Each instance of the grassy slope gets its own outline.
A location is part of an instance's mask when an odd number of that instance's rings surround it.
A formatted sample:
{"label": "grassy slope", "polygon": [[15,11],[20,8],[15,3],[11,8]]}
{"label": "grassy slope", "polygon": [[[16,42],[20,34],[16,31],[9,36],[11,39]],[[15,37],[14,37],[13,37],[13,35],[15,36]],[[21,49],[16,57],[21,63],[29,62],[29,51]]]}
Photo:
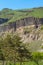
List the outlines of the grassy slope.
{"label": "grassy slope", "polygon": [[36,8],[30,9],[18,10],[13,10],[6,8],[1,11],[0,12],[0,18],[9,18],[8,24],[10,22],[16,22],[14,21],[19,20],[26,17],[32,17],[43,18],[43,7],[41,8]]}

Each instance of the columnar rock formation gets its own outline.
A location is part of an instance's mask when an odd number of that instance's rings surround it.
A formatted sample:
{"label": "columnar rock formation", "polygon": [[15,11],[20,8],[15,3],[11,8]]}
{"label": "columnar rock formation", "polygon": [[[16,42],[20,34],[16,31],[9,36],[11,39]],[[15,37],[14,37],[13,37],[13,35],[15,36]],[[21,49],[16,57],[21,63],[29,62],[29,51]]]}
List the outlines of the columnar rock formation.
{"label": "columnar rock formation", "polygon": [[8,31],[13,28],[14,28],[14,32],[17,28],[24,26],[35,25],[36,27],[36,29],[39,25],[43,24],[43,18],[39,18],[31,17],[26,17],[28,18],[24,18],[20,20],[18,20],[14,22],[12,22],[6,25],[1,25],[2,22],[7,22],[8,19],[0,19],[0,23],[1,21],[0,26],[0,32],[3,32]]}

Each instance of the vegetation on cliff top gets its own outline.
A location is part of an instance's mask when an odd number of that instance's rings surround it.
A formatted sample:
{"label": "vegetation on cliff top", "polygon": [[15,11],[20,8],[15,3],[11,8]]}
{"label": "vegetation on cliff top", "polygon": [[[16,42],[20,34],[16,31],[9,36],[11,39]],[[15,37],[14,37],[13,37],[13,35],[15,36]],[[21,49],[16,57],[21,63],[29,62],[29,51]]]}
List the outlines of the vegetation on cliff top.
{"label": "vegetation on cliff top", "polygon": [[43,18],[43,7],[38,8],[28,9],[17,10],[14,10],[6,8],[5,8],[1,11],[0,12],[0,18],[8,18],[9,19],[8,22],[15,22],[16,20],[20,20],[20,19],[28,17],[32,17]]}

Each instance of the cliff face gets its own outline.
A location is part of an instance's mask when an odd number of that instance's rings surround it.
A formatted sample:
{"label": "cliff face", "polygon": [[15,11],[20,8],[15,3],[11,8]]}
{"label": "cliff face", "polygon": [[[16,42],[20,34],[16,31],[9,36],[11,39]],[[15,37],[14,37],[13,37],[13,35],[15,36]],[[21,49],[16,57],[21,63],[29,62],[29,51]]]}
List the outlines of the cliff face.
{"label": "cliff face", "polygon": [[[24,26],[35,25],[36,27],[36,29],[39,25],[43,24],[43,18],[39,18],[29,17],[27,18],[23,18],[25,19],[18,20],[12,23],[10,23],[7,25],[0,25],[0,32],[3,32],[8,31],[13,28],[15,32],[17,28]],[[1,20],[0,18],[0,23],[7,21],[9,19],[3,19]]]}
{"label": "cliff face", "polygon": [[6,18],[0,18],[0,24],[7,22],[9,20]]}

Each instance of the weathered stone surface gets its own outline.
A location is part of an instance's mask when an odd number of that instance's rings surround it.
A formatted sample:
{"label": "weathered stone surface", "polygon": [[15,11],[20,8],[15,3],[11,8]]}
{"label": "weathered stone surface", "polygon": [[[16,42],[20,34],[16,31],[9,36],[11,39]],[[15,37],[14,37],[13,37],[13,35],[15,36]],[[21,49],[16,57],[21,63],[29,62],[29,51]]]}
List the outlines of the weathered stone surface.
{"label": "weathered stone surface", "polygon": [[[17,28],[24,26],[35,25],[37,27],[41,24],[43,24],[43,18],[38,18],[32,17],[28,17],[20,20],[18,20],[12,23],[10,23],[7,25],[1,25],[0,28],[0,32],[3,32],[8,31],[13,28],[14,28],[14,32]],[[1,20],[0,18],[0,23],[6,21],[7,21],[7,19],[3,19]]]}

